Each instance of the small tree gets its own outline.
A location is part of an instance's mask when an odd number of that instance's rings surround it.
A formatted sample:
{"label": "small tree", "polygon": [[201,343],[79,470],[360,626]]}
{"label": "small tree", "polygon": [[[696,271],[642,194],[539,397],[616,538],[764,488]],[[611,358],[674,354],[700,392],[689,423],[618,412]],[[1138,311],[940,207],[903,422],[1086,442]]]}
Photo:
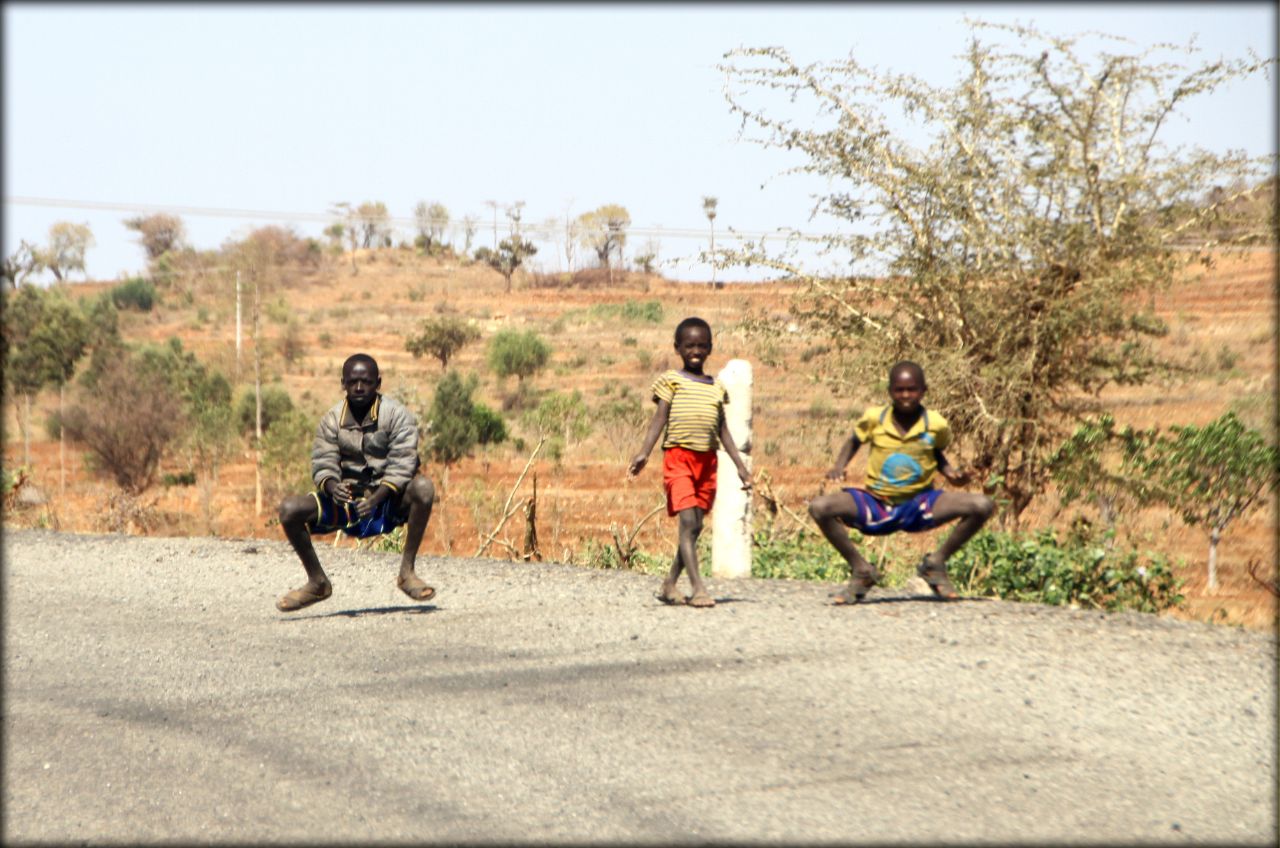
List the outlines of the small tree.
{"label": "small tree", "polygon": [[1105,413],[1096,418],[1084,420],[1048,461],[1063,507],[1081,500],[1097,508],[1106,532],[1114,531],[1119,516],[1147,505],[1152,499],[1151,482],[1142,469],[1155,434],[1155,430],[1135,430],[1130,426],[1117,431],[1113,415]]}
{"label": "small tree", "polygon": [[[78,399],[63,414],[63,427],[70,437],[86,446],[102,469],[128,494],[136,496],[153,484],[161,457],[188,426],[182,402],[161,359],[126,352],[106,359],[89,385],[78,387]],[[139,415],[134,404],[121,402],[125,398],[146,402],[146,415]]]}
{"label": "small tree", "polygon": [[571,445],[587,437],[592,431],[591,413],[584,402],[580,391],[575,390],[572,394],[552,392],[540,399],[537,407],[525,413],[523,420],[524,425],[534,432],[538,438],[553,437],[561,439],[565,445]]}
{"label": "small tree", "polygon": [[414,213],[419,245],[425,253],[431,254],[437,252],[443,244],[443,235],[449,222],[449,212],[443,204],[435,202],[429,204],[425,201],[421,201],[415,206]]}
{"label": "small tree", "polygon": [[183,245],[185,238],[185,227],[180,217],[163,213],[156,214],[128,219],[124,221],[125,228],[138,232],[140,242],[144,249],[148,262],[155,261],[168,252],[177,250]]}
{"label": "small tree", "polygon": [[534,375],[544,367],[549,360],[551,352],[550,347],[533,331],[502,330],[491,339],[488,352],[488,364],[498,377],[503,378],[514,375],[522,385],[526,378]]}
{"label": "small tree", "polygon": [[629,212],[622,205],[610,204],[580,215],[578,220],[580,236],[583,243],[595,252],[602,266],[609,270],[612,282],[612,265],[610,259],[615,253],[620,263],[627,236],[627,229],[631,223]]}
{"label": "small tree", "polygon": [[507,294],[512,291],[512,277],[516,270],[520,268],[526,258],[537,253],[537,248],[530,242],[515,236],[500,241],[497,251],[493,251],[486,247],[477,248],[475,255],[477,260],[484,262],[502,275],[505,281]]}
{"label": "small tree", "polygon": [[312,488],[310,456],[316,432],[316,421],[302,410],[291,408],[272,420],[272,426],[264,432],[261,442],[263,483],[265,494],[270,502],[279,502],[287,495],[306,491]]}
{"label": "small tree", "polygon": [[1246,428],[1231,411],[1204,427],[1176,426],[1169,428],[1171,436],[1161,435],[1148,454],[1144,468],[1156,484],[1156,492],[1178,511],[1189,525],[1208,527],[1210,538],[1207,576],[1209,588],[1217,588],[1217,549],[1222,535],[1234,520],[1257,509],[1276,488],[1280,472],[1280,454],[1258,431]]}
{"label": "small tree", "polygon": [[478,219],[473,216],[468,215],[463,218],[462,222],[464,238],[464,243],[463,254],[470,254],[471,246],[478,229]]}
{"label": "small tree", "polygon": [[422,323],[419,334],[406,337],[406,350],[412,354],[415,359],[430,354],[441,362],[442,369],[447,367],[449,360],[465,345],[480,338],[479,330],[460,318],[449,316],[443,316],[426,320]]}
{"label": "small tree", "polygon": [[70,271],[84,272],[87,249],[95,243],[89,224],[78,224],[62,221],[54,223],[50,228],[48,245],[36,251],[35,260],[40,267],[46,268],[52,272],[57,281],[62,282]]}
{"label": "small tree", "polygon": [[362,203],[355,209],[354,216],[359,229],[361,247],[366,249],[381,246],[390,234],[389,213],[385,203],[381,202],[366,201]]}
{"label": "small tree", "polygon": [[[276,422],[284,419],[295,409],[290,394],[283,386],[273,385],[261,388],[261,425],[264,436]],[[252,390],[241,392],[236,402],[234,417],[239,432],[248,435],[255,432],[258,405],[257,398]]]}
{"label": "small tree", "polygon": [[39,272],[42,268],[38,249],[25,240],[20,240],[19,246],[14,253],[4,259],[2,272],[4,280],[13,288],[21,286],[30,275]]}

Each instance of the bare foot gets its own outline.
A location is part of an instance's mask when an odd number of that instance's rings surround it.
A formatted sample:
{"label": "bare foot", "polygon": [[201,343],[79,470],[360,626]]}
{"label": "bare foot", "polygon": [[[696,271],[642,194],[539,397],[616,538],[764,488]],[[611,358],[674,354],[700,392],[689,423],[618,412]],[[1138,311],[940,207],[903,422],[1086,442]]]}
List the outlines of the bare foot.
{"label": "bare foot", "polygon": [[664,582],[655,597],[665,604],[672,605],[684,605],[687,599],[679,593],[673,583]]}
{"label": "bare foot", "polygon": [[704,588],[695,592],[688,600],[688,604],[693,607],[702,608],[715,607],[715,601]]}
{"label": "bare foot", "polygon": [[329,598],[332,593],[331,583],[315,584],[309,581],[304,586],[290,591],[276,601],[276,608],[283,612],[291,612],[296,611]]}
{"label": "bare foot", "polygon": [[435,596],[435,589],[427,584],[415,574],[411,573],[407,575],[400,575],[397,579],[397,585],[407,596],[416,601],[426,601]]}

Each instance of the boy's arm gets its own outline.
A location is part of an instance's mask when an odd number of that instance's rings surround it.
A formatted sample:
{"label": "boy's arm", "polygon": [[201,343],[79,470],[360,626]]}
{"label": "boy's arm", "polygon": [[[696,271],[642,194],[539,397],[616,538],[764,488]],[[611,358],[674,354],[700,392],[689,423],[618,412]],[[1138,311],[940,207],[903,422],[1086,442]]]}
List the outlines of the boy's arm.
{"label": "boy's arm", "polygon": [[748,491],[752,490],[752,482],[750,473],[743,462],[729,429],[727,422],[722,416],[719,437],[721,445],[737,467],[743,490]]}
{"label": "boy's arm", "polygon": [[644,467],[651,452],[668,420],[670,409],[669,401],[658,399],[657,407],[648,428],[640,451],[634,456],[629,465],[629,474],[633,476],[638,474]]}
{"label": "boy's arm", "polygon": [[349,485],[343,483],[341,477],[340,454],[337,435],[337,417],[330,411],[321,417],[313,444],[312,457],[313,480],[317,488],[342,503],[347,503],[353,500]]}
{"label": "boy's arm", "polygon": [[362,518],[368,517],[383,501],[405,489],[412,480],[418,469],[418,431],[416,419],[406,410],[401,410],[392,421],[390,426],[387,465],[379,485],[357,504],[357,514]]}
{"label": "boy's arm", "polygon": [[827,473],[827,478],[834,480],[843,480],[845,476],[845,469],[862,444],[855,434],[851,433],[841,447],[832,467]]}
{"label": "boy's arm", "polygon": [[970,481],[970,473],[966,470],[958,470],[953,467],[940,449],[935,449],[935,454],[938,472],[951,484],[957,486],[964,486]]}

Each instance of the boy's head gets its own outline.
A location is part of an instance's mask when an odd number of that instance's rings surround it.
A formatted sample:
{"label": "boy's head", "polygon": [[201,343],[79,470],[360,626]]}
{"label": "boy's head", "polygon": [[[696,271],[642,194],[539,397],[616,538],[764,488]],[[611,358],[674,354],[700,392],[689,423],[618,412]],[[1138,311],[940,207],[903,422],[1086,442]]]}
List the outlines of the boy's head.
{"label": "boy's head", "polygon": [[889,370],[889,391],[895,413],[899,415],[910,415],[918,412],[923,397],[927,389],[923,369],[916,363],[906,360],[895,363]]}
{"label": "boy's head", "polygon": [[677,325],[674,335],[674,348],[681,358],[685,371],[700,374],[705,361],[712,351],[712,333],[709,324],[699,317],[688,317]]}
{"label": "boy's head", "polygon": [[361,406],[371,402],[380,386],[381,380],[377,363],[370,355],[359,353],[349,356],[342,366],[342,384],[350,404]]}

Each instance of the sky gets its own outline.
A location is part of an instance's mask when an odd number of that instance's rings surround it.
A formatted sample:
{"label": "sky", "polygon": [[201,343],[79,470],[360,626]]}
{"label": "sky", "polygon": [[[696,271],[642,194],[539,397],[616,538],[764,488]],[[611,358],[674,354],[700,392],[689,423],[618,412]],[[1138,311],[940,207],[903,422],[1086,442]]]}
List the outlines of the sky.
{"label": "sky", "polygon": [[[263,224],[289,224],[302,236],[321,236],[336,202],[382,201],[399,225],[397,238],[411,239],[413,207],[420,201],[443,203],[456,223],[469,214],[482,222],[473,246],[486,243],[496,211],[505,236],[504,208],[521,201],[524,222],[565,219],[610,203],[626,206],[634,229],[628,253],[652,240],[665,273],[678,279],[709,280],[702,197],[717,197],[716,232],[764,233],[786,228],[823,233],[838,223],[809,217],[817,184],[781,174],[801,160],[739,139],[739,123],[724,100],[723,53],[736,47],[782,45],[800,62],[854,58],[883,70],[913,73],[938,86],[956,83],[968,32],[964,19],[1028,23],[1055,34],[1095,30],[1130,38],[1139,46],[1195,39],[1202,59],[1276,55],[1276,3],[1001,3],[627,4],[45,4],[3,4],[3,254],[12,255],[20,239],[42,244],[56,220],[90,224],[96,242],[87,253],[87,277],[108,280],[139,273],[145,266],[143,250],[123,220],[154,211],[178,211],[194,247],[210,250]],[[1259,155],[1276,152],[1275,76],[1239,82],[1189,105],[1184,118],[1170,125],[1168,141]],[[563,250],[548,243],[534,260],[542,270],[563,270]],[[721,270],[720,279],[751,279],[751,271]]]}

